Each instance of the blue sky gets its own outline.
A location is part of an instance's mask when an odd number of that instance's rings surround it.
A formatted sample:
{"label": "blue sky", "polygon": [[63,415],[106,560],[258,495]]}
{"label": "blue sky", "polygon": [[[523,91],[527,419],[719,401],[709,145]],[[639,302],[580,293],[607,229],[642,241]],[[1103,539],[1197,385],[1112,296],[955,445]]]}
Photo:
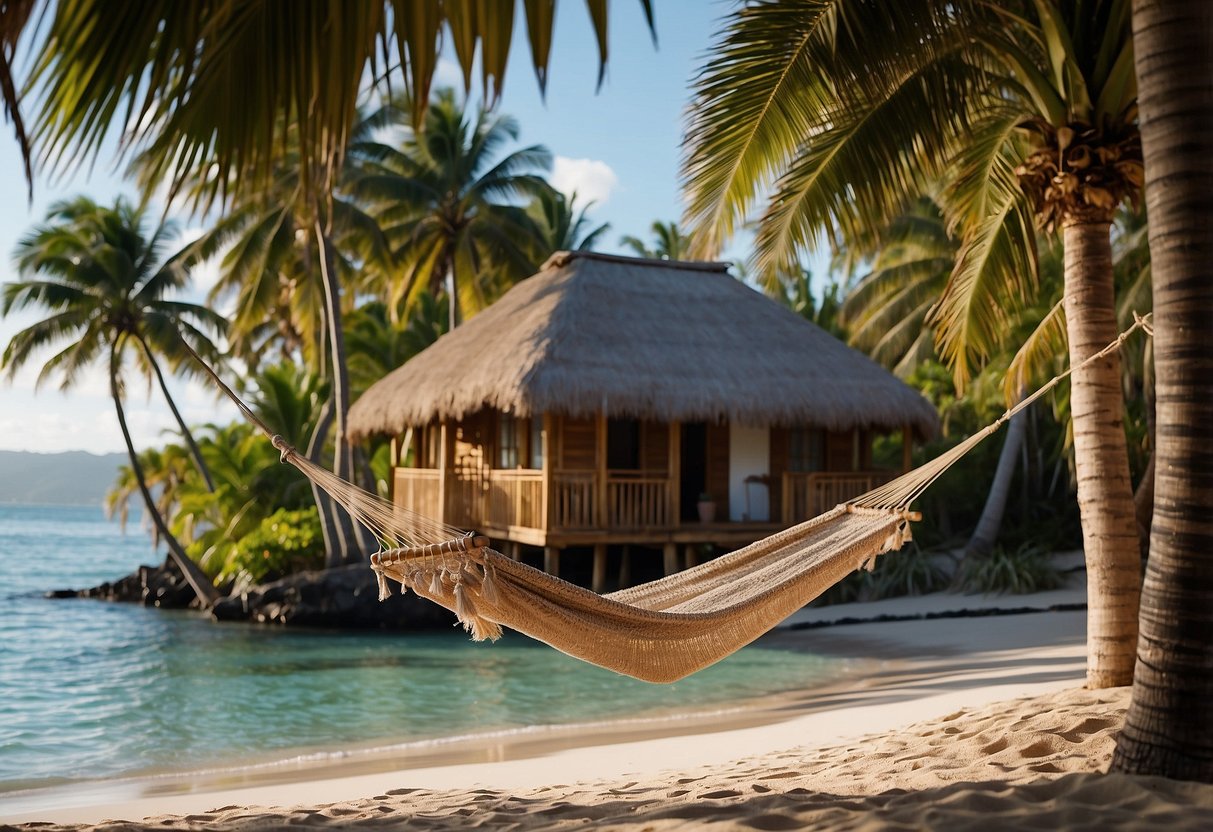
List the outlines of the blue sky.
{"label": "blue sky", "polygon": [[[522,144],[545,144],[556,158],[552,179],[556,187],[596,200],[591,216],[596,223],[609,222],[612,228],[599,248],[619,251],[618,239],[627,233],[646,239],[653,220],[676,220],[682,212],[678,176],[683,117],[691,81],[732,3],[689,0],[659,0],[655,5],[658,47],[652,45],[637,1],[617,0],[611,4],[610,59],[603,87],[596,95],[597,49],[584,5],[576,1],[559,4],[547,95],[540,97],[521,20],[515,27],[515,40],[499,109],[520,121]],[[11,381],[0,381],[0,449],[49,451],[79,449],[101,452],[124,449],[108,394],[104,370],[99,367],[66,396],[49,383],[35,393],[36,366]],[[37,179],[33,205],[27,203],[19,152],[7,125],[0,124],[0,185],[7,196],[0,203],[0,281],[15,277],[10,257],[21,235],[44,216],[48,205],[81,192],[105,203],[121,192],[133,196],[134,188],[124,182],[111,157],[101,157],[93,168],[55,181]],[[171,421],[164,403],[133,386],[128,416],[139,447],[157,442]],[[194,383],[175,385],[188,422],[232,419],[233,411],[217,403],[210,390]],[[0,320],[0,344],[6,344],[11,334],[36,319],[31,313]],[[462,77],[454,64],[444,60],[435,83],[462,87]],[[725,251],[728,259],[745,258],[744,241]],[[197,275],[200,293],[214,278],[213,273]],[[196,233],[199,222],[182,219],[183,233]]]}

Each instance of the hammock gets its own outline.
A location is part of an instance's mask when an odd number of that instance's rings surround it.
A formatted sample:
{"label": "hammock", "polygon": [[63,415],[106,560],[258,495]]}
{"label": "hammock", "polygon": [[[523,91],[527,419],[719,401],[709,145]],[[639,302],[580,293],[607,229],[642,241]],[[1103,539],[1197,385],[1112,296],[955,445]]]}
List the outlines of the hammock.
{"label": "hammock", "polygon": [[[877,556],[900,549],[911,537],[910,522],[920,518],[908,506],[958,459],[1077,369],[1072,367],[1002,414],[996,421],[930,462],[813,519],[685,571],[603,596],[513,560],[490,548],[488,539],[435,521],[382,500],[314,464],[270,430],[200,358],[203,367],[250,421],[266,432],[281,455],[377,536],[382,549],[370,559],[378,578],[381,601],[390,594],[389,580],[453,611],[475,640],[497,640],[504,626],[522,632],[572,656],[635,678],[661,684],[675,681],[716,662],[756,639],[856,569],[873,567]],[[1149,332],[1148,316],[1140,318],[1114,341],[1076,366],[1082,367],[1113,352],[1139,327]]]}

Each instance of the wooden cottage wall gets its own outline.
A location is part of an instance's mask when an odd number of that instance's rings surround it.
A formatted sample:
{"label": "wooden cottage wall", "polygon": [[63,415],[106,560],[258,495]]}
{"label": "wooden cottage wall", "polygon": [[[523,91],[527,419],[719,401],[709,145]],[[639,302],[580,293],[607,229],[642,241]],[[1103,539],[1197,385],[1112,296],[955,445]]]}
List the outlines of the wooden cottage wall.
{"label": "wooden cottage wall", "polygon": [[726,517],[729,497],[729,425],[725,424],[708,424],[706,428],[706,439],[707,449],[705,487],[708,494],[726,509],[723,513]]}
{"label": "wooden cottage wall", "polygon": [[565,470],[596,470],[596,428],[594,419],[573,419],[565,418],[561,420],[560,467]]}
{"label": "wooden cottage wall", "polygon": [[842,472],[854,470],[854,431],[831,431],[827,433],[826,444],[826,462],[825,471]]}
{"label": "wooden cottage wall", "polygon": [[646,471],[664,472],[668,468],[669,460],[669,424],[657,422],[640,422],[641,468]]}

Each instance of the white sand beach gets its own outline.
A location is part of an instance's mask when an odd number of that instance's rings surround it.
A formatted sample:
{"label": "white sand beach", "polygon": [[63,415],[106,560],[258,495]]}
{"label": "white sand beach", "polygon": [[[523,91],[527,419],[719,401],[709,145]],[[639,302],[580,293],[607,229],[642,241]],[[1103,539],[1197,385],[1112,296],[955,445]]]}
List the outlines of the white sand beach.
{"label": "white sand beach", "polygon": [[[1213,787],[1104,774],[1127,702],[1127,690],[1083,691],[1085,611],[1051,611],[976,617],[886,621],[805,629],[804,625],[875,613],[895,619],[964,608],[1064,609],[1082,597],[1077,588],[1015,599],[938,596],[802,612],[769,638],[787,648],[871,659],[858,675],[817,691],[773,697],[728,712],[691,719],[595,725],[589,728],[470,739],[438,752],[285,772],[237,772],[101,784],[82,790],[18,794],[0,801],[0,823],[207,829],[256,828],[289,825],[408,825],[425,827],[555,828],[586,822],[612,828],[691,828],[714,822],[737,828],[989,828],[996,812],[998,828],[1141,828],[1141,822],[1195,829],[1213,826]],[[406,719],[385,709],[384,719]]]}

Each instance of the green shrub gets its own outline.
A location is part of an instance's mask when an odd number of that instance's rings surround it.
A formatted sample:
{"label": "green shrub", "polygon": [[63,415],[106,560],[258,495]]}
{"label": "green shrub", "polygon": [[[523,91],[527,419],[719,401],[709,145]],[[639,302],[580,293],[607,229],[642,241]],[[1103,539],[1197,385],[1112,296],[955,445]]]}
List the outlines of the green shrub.
{"label": "green shrub", "polygon": [[987,555],[967,558],[962,563],[958,575],[958,586],[963,592],[988,594],[1025,594],[1058,588],[1063,585],[1064,579],[1045,550],[1025,543],[1012,551],[998,546]]}
{"label": "green shrub", "polygon": [[874,575],[876,586],[876,598],[922,595],[942,590],[948,587],[950,580],[948,572],[939,565],[937,557],[911,543],[901,551],[889,553],[878,558]]}
{"label": "green shrub", "polygon": [[268,578],[322,567],[324,550],[322,531],[318,514],[315,508],[293,511],[282,508],[260,522],[257,528],[240,539],[232,548],[218,577],[218,584],[233,577],[239,586],[263,581]]}

